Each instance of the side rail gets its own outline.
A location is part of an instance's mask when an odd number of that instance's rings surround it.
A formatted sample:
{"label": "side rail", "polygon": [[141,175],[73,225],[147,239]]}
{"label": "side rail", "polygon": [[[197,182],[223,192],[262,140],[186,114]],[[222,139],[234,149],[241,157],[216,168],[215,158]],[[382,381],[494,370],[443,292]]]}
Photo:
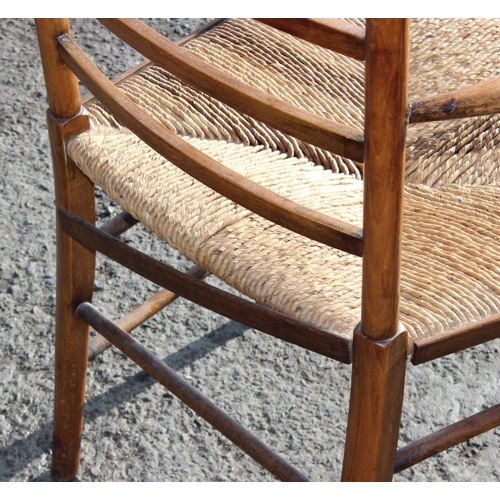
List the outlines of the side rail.
{"label": "side rail", "polygon": [[494,114],[500,113],[500,77],[472,85],[453,91],[440,94],[410,103],[409,108],[409,123],[415,123],[462,118]]}

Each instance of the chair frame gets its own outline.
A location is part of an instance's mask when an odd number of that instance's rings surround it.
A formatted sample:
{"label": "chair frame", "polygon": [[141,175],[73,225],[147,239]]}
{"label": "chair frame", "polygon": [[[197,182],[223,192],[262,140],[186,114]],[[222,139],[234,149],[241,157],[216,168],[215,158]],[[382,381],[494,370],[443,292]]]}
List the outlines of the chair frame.
{"label": "chair frame", "polygon": [[[297,20],[293,23],[263,18],[266,23],[365,62],[365,134],[314,116],[231,80],[192,59],[186,51],[132,20],[101,20],[103,24],[156,63],[202,90],[269,125],[364,163],[364,215],[363,230],[296,205],[242,178],[188,146],[177,147],[174,135],[119,95],[119,91],[90,65],[71,38],[68,19],[38,19],[36,24],[49,102],[47,117],[55,176],[57,253],[56,353],[54,436],[52,473],[57,480],[71,480],[78,474],[85,394],[87,363],[112,343],[279,479],[300,481],[308,479],[198,392],[127,333],[180,295],[211,310],[269,334],[354,366],[342,477],[343,481],[390,481],[394,473],[500,424],[500,404],[398,450],[397,445],[402,407],[407,356],[415,365],[499,337],[500,315],[476,324],[412,344],[399,320],[399,304],[406,127],[409,123],[500,112],[497,83],[484,84],[408,104],[409,20],[368,19],[366,32],[339,21]],[[362,314],[352,342],[341,337],[227,293],[202,282],[206,272],[196,266],[187,274],[177,272],[119,241],[117,237],[138,222],[127,213],[120,214],[100,228],[95,228],[94,186],[66,154],[66,143],[73,137],[89,129],[89,118],[82,110],[78,79],[117,116],[120,121],[172,162],[212,188],[270,220],[323,243],[363,257]],[[165,288],[116,324],[108,320],[91,305],[94,280],[96,250]],[[101,334],[89,347],[90,325]],[[455,99],[453,111],[442,105]]]}

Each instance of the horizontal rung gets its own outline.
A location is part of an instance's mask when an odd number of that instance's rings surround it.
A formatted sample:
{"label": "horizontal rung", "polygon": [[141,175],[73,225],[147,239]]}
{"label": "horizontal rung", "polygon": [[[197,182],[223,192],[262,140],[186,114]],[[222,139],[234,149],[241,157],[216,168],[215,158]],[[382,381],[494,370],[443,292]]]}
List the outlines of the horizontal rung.
{"label": "horizontal rung", "polygon": [[410,444],[398,450],[396,460],[394,472],[396,473],[406,469],[449,448],[490,430],[500,425],[500,403],[490,408],[442,429]]}
{"label": "horizontal rung", "polygon": [[153,354],[115,324],[103,316],[95,307],[88,303],[83,303],[76,310],[83,320],[104,336],[121,351],[199,415],[246,453],[279,479],[285,481],[310,481],[307,477],[301,473],[246,429],[239,423],[228,415]]}
{"label": "horizontal rung", "polygon": [[102,231],[66,210],[61,208],[58,212],[62,229],[81,244],[99,252],[163,288],[170,290],[203,307],[250,327],[318,353],[345,363],[351,363],[351,343],[349,339],[271,309],[224,291],[187,275],[150,257]]}
{"label": "horizontal rung", "polygon": [[414,348],[411,359],[412,363],[416,365],[436,359],[495,339],[500,337],[500,313],[489,318],[470,324],[421,340],[416,340],[414,344]]}
{"label": "horizontal rung", "polygon": [[[162,289],[133,310],[120,319],[116,323],[120,328],[129,333],[153,316],[158,312],[178,298],[180,296],[166,289]],[[112,345],[108,340],[101,335],[98,335],[90,339],[88,359],[90,362]],[[196,279],[204,279],[209,273],[198,266],[194,266],[185,273]]]}
{"label": "horizontal rung", "polygon": [[99,228],[110,235],[116,237],[122,234],[132,227],[136,225],[139,221],[126,211],[122,211],[122,212],[112,218],[105,223]]}

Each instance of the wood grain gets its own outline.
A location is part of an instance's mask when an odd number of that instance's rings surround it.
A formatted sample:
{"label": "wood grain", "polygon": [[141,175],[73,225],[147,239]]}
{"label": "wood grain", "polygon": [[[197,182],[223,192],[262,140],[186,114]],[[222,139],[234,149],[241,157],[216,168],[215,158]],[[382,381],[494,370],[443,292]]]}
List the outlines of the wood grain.
{"label": "wood grain", "polygon": [[488,81],[479,83],[456,90],[430,97],[422,100],[411,102],[409,106],[409,123],[416,123],[463,118],[500,113],[500,77]]}
{"label": "wood grain", "polygon": [[[220,24],[226,19],[216,19],[208,23],[177,41],[172,42],[180,46],[181,46],[196,38]],[[153,64],[150,60],[146,59],[120,74],[111,80],[114,84],[118,84],[142,71]],[[82,98],[82,104],[90,104],[96,100],[92,94],[88,94]]]}
{"label": "wood grain", "polygon": [[345,338],[252,302],[221,290],[161,263],[101,231],[97,228],[65,210],[61,210],[59,214],[65,231],[78,241],[99,252],[154,283],[212,311],[265,333],[345,363],[351,363],[350,350],[351,342]]}
{"label": "wood grain", "polygon": [[374,19],[367,21],[366,58],[365,134],[364,199],[364,243],[362,297],[362,331],[368,338],[381,339],[391,338],[397,331],[399,319],[399,300],[404,180],[407,96],[408,90],[409,34],[409,20]]}
{"label": "wood grain", "polygon": [[363,335],[358,327],[354,332],[353,353],[353,367],[349,413],[342,476],[342,481],[388,481],[392,480],[398,440],[403,400],[406,365],[407,332],[401,329],[393,339],[388,341],[376,342]]}
{"label": "wood grain", "polygon": [[[52,466],[52,474],[58,480],[64,481],[73,479],[78,474],[81,438],[83,430],[83,411],[85,398],[89,328],[76,313],[76,306],[83,301],[91,301],[94,282],[95,257],[94,252],[75,241],[62,231],[60,220],[57,214],[56,221],[57,255],[56,324],[54,419]],[[80,115],[63,125],[49,114],[48,122],[55,177],[56,207],[68,208],[89,222],[95,222],[94,186],[66,156],[65,149],[65,140],[77,133],[83,131],[88,127],[88,116]]]}
{"label": "wood grain", "polygon": [[[91,300],[94,280],[95,253],[76,242],[62,231],[57,212],[56,217],[57,263],[55,378],[52,474],[57,480],[71,480],[78,474],[81,437],[83,429],[83,409],[85,393],[89,328],[76,313],[78,302]],[[77,78],[65,65],[59,56],[56,37],[62,32],[69,33],[69,21],[65,19],[36,19],[36,26],[49,103],[48,125],[54,173],[56,208],[65,207],[91,223],[95,222],[94,189],[93,184],[80,171],[66,155],[66,142],[75,135],[89,129],[89,117],[81,113],[81,105]]]}
{"label": "wood grain", "polygon": [[415,340],[413,353],[411,358],[412,364],[416,365],[430,361],[495,339],[500,337],[500,314],[475,323],[458,328],[421,340]]}
{"label": "wood grain", "polygon": [[351,23],[338,19],[321,18],[317,19],[313,18],[256,18],[256,20],[290,34],[296,37],[361,61],[365,60],[365,30]]}
{"label": "wood grain", "polygon": [[106,318],[94,307],[88,303],[83,303],[78,308],[78,312],[83,318],[134,362],[186,404],[211,425],[239,447],[246,453],[279,479],[283,481],[309,481],[309,479],[252,434],[238,422],[232,418],[199,391],[193,387],[154,354],[150,352],[118,326]]}
{"label": "wood grain", "polygon": [[[150,297],[143,303],[138,306],[117,321],[116,325],[127,333],[129,333],[149,319],[177,299],[179,295],[165,289],[162,289]],[[93,360],[112,345],[103,335],[98,335],[90,339],[88,361]],[[198,266],[194,266],[185,273],[196,279],[204,279],[209,273]]]}
{"label": "wood grain", "polygon": [[35,23],[39,47],[40,51],[49,107],[54,117],[62,119],[71,118],[79,113],[81,105],[77,78],[61,59],[57,47],[57,36],[66,33],[70,34],[70,28],[69,19],[35,19]]}
{"label": "wood grain", "polygon": [[136,225],[140,222],[126,211],[123,211],[118,214],[109,220],[100,227],[100,231],[101,230],[113,236],[117,237]]}
{"label": "wood grain", "polygon": [[472,416],[444,428],[410,444],[398,450],[394,471],[396,473],[406,469],[449,448],[490,430],[496,427],[500,426],[500,403]]}

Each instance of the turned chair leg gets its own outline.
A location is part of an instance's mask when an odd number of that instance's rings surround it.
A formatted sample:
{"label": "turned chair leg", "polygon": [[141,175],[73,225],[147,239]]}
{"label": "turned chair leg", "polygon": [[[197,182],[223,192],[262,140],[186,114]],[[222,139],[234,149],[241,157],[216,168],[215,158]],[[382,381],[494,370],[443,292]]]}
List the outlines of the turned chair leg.
{"label": "turned chair leg", "polygon": [[[56,211],[57,239],[57,277],[55,379],[55,403],[53,457],[52,473],[57,480],[72,480],[78,472],[81,436],[83,427],[83,416],[88,352],[89,328],[77,315],[76,309],[81,302],[91,301],[94,282],[95,262],[95,253],[78,244],[63,232]],[[95,209],[94,186],[66,155],[66,144],[72,137],[89,129],[89,118],[82,111],[77,77],[64,64],[58,52],[57,37],[63,33],[70,33],[69,19],[36,19],[36,26],[49,103],[48,125],[54,172],[56,208],[64,208],[95,225]]]}
{"label": "turned chair leg", "polygon": [[[56,212],[57,240],[57,281],[55,371],[55,400],[52,473],[55,479],[65,481],[73,479],[78,474],[81,438],[82,434],[89,338],[90,329],[75,312],[79,304],[91,301],[94,284],[95,264],[95,252],[87,249],[65,234],[61,227],[58,214]],[[72,135],[73,131],[88,127],[88,118],[82,114],[64,123],[50,115],[48,120],[55,174],[56,206],[65,208],[75,214],[91,223],[95,224],[95,209],[94,186],[66,156],[65,147],[65,138]]]}
{"label": "turned chair leg", "polygon": [[399,323],[399,311],[405,159],[406,115],[407,109],[409,53],[409,20],[369,19],[366,26],[365,91],[365,138],[363,224],[363,270],[361,312],[361,322],[354,332],[353,347],[353,366],[350,405],[342,477],[342,481],[391,481],[393,476],[403,399],[408,335]]}
{"label": "turned chair leg", "polygon": [[85,395],[89,333],[90,327],[80,319],[76,312],[76,307],[82,302],[90,301],[94,279],[94,254],[78,245],[60,229],[58,224],[57,239],[57,292],[56,315],[55,389],[52,475],[59,480],[71,480],[77,475],[79,466],[80,445],[83,428],[83,415]]}
{"label": "turned chair leg", "polygon": [[391,481],[393,476],[403,401],[407,348],[407,334],[404,330],[388,341],[374,341],[369,339],[356,328],[354,336],[353,368],[349,414],[342,475],[342,481]]}

